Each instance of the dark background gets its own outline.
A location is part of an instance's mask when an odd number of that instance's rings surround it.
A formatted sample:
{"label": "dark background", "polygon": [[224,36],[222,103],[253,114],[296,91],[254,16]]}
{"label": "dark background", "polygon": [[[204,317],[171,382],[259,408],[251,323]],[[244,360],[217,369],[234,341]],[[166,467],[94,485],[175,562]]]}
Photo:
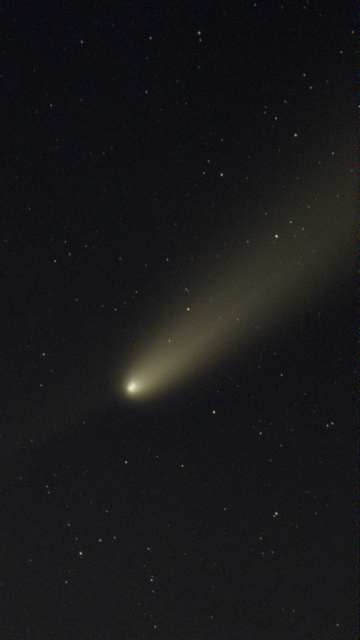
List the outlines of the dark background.
{"label": "dark background", "polygon": [[155,320],[194,278],[198,283],[201,255],[219,252],[219,232],[239,224],[244,236],[253,228],[261,230],[261,214],[268,209],[274,218],[287,189],[306,183],[325,164],[335,175],[356,170],[356,41],[355,4],[326,2],[156,1],[119,2],[4,2],[1,9],[1,178],[0,525],[0,639],[139,640],[150,638],[164,640],[350,640],[357,637],[356,472],[356,297],[355,254],[349,247],[347,275],[299,308],[296,315],[231,363],[223,361],[173,398],[135,404],[113,396],[114,379]]}

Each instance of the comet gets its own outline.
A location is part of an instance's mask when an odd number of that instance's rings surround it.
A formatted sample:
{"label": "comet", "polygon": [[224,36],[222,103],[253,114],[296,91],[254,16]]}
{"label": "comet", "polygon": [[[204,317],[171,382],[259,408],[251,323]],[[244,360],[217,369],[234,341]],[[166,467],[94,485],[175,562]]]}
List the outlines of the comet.
{"label": "comet", "polygon": [[276,213],[268,218],[261,212],[256,212],[257,221],[253,234],[248,236],[240,227],[230,234],[236,240],[217,257],[216,249],[208,251],[201,261],[201,277],[195,271],[175,298],[168,302],[168,312],[147,332],[143,330],[141,348],[135,336],[131,336],[135,351],[129,354],[126,377],[116,380],[117,393],[124,394],[138,400],[156,397],[189,383],[197,376],[227,359],[241,358],[242,353],[254,342],[264,338],[271,328],[281,327],[305,304],[345,276],[352,261],[353,240],[356,236],[356,183],[354,171],[344,167],[336,180],[331,175],[326,179],[314,181],[313,188],[302,194],[297,191],[282,199],[278,197],[270,209]]}

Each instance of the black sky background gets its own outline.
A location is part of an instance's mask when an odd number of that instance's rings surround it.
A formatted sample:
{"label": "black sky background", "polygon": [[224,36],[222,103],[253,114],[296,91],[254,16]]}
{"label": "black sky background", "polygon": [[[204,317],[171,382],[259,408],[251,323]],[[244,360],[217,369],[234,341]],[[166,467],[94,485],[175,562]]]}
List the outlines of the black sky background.
{"label": "black sky background", "polygon": [[[163,323],[173,302],[191,300],[192,284],[212,281],[202,256],[226,256],[233,228],[238,228],[240,246],[263,229],[264,210],[275,225],[294,190],[312,197],[328,183],[356,173],[356,27],[354,3],[306,2],[153,2],[9,2],[2,5],[1,110],[0,463],[0,639],[169,640],[328,640],[357,638],[356,481],[356,279],[354,246],[348,245],[345,274],[233,361],[221,361],[175,395],[134,405],[127,399],[114,397],[114,380],[150,336],[147,329]],[[297,225],[303,213],[291,212]]]}

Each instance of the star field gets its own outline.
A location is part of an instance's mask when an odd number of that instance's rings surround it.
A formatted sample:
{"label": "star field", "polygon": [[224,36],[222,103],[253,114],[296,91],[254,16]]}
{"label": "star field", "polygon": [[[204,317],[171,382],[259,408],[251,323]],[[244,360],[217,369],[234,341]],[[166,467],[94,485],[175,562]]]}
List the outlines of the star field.
{"label": "star field", "polygon": [[356,16],[352,3],[306,2],[215,2],[160,0],[107,3],[44,3],[40,1],[3,6],[1,69],[3,115],[1,272],[0,499],[0,640],[206,640],[355,640],[358,634],[356,496],[356,206]]}

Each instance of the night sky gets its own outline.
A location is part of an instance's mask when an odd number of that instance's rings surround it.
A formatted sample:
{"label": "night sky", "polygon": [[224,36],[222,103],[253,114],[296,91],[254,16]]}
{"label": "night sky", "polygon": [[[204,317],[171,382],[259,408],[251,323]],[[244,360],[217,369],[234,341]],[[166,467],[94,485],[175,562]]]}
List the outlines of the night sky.
{"label": "night sky", "polygon": [[[320,1],[167,0],[30,2],[16,0],[1,6],[1,60],[0,449],[0,640],[353,640],[357,637],[356,410],[356,3]],[[127,393],[129,370],[141,373],[145,357],[147,382],[160,371],[157,394]],[[164,367],[173,334],[179,343],[176,358]],[[222,347],[231,332],[231,349]],[[185,352],[187,366],[178,365]]]}

